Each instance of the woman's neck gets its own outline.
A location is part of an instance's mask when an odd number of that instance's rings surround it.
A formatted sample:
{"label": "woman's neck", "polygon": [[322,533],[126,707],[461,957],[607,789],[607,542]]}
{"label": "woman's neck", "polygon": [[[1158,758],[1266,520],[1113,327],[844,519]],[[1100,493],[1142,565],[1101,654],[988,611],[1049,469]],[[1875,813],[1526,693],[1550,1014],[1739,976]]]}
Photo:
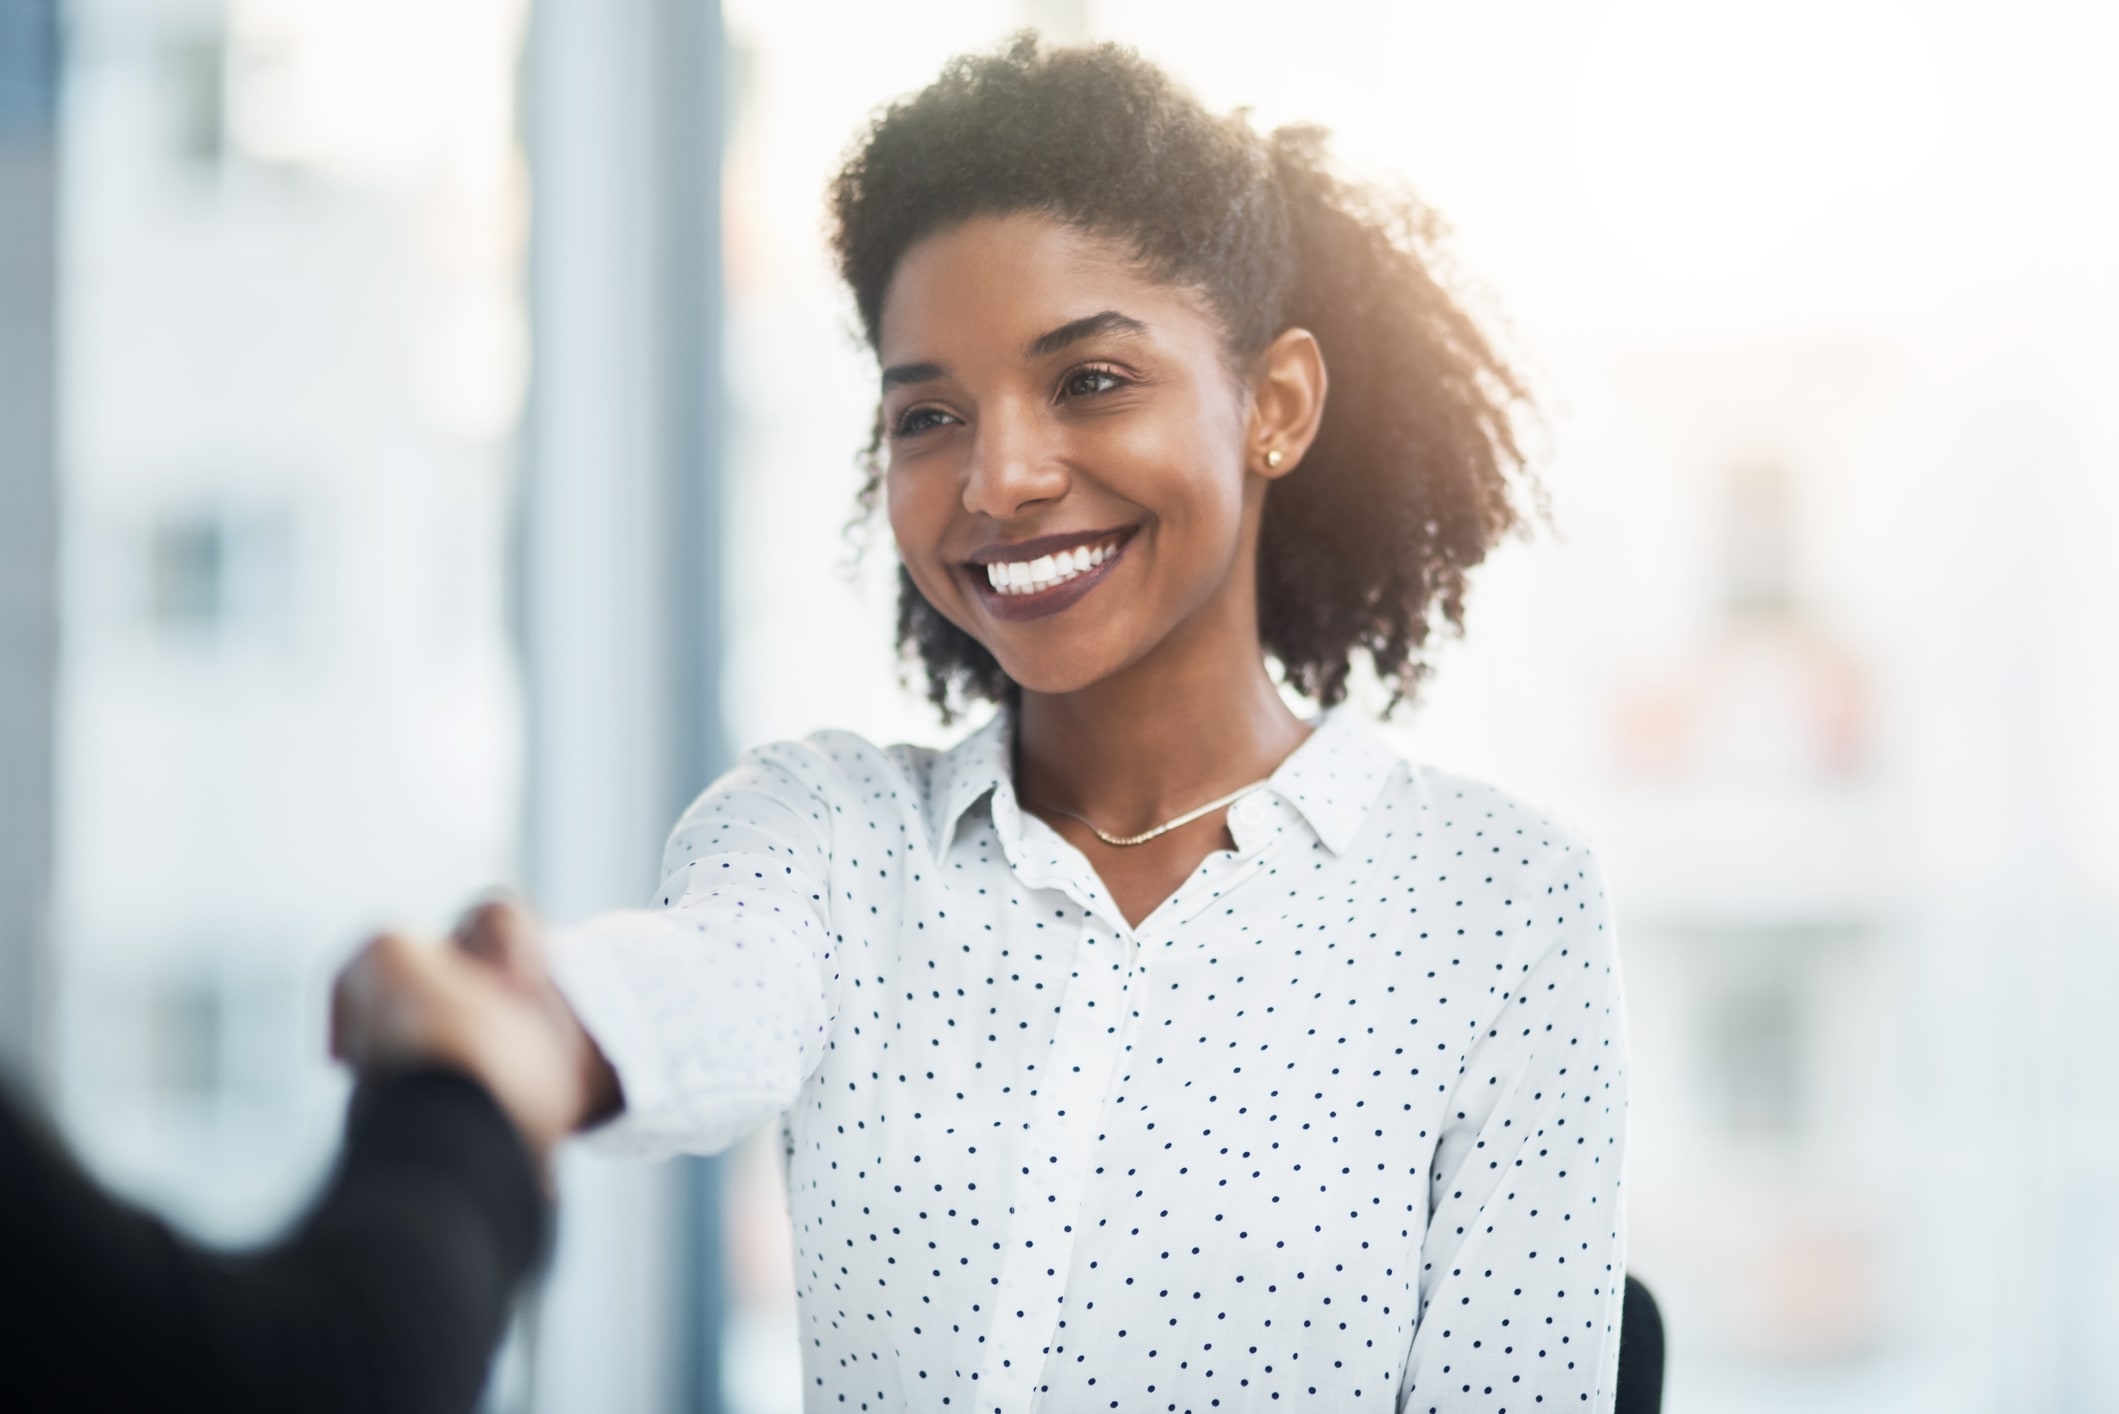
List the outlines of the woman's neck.
{"label": "woman's neck", "polygon": [[1288,708],[1268,674],[1254,636],[1248,653],[1146,662],[1082,690],[1065,694],[1023,693],[1017,710],[1015,771],[1018,791],[1028,802],[1085,816],[1112,831],[1143,830],[1269,774],[1308,735],[1309,727]]}

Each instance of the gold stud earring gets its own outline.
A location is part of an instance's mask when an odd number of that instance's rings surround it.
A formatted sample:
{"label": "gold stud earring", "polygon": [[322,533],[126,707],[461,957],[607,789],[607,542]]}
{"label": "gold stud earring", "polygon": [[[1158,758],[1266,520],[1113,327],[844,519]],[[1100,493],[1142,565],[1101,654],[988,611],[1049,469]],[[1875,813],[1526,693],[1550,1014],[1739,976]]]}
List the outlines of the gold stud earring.
{"label": "gold stud earring", "polygon": [[1274,448],[1267,451],[1265,455],[1265,463],[1268,469],[1277,469],[1282,463],[1285,457],[1284,452],[1278,448]]}

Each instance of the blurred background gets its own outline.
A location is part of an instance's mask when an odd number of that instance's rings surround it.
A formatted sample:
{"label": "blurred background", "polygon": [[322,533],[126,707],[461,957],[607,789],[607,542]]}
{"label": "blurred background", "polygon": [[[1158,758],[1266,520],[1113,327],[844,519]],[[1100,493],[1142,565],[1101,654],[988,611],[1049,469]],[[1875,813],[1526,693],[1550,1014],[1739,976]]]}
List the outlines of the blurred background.
{"label": "blurred background", "polygon": [[[1410,183],[1453,224],[1458,270],[1538,388],[1550,527],[1494,558],[1423,702],[1388,728],[1405,751],[1554,806],[1599,842],[1617,898],[1633,1029],[1632,1264],[1665,1304],[1671,1410],[2055,1414],[2119,1409],[2119,408],[2119,10],[2087,0],[1493,0],[1492,4],[1116,0],[0,0],[0,1052],[26,1071],[96,1172],[213,1241],[253,1241],[295,1213],[335,1147],[344,1084],[323,1059],[327,980],[364,931],[391,920],[439,930],[481,888],[518,887],[561,920],[647,897],[667,824],[735,748],[831,725],[886,739],[949,739],[897,675],[888,535],[847,538],[875,376],[824,256],[821,187],[872,108],[1017,27],[1134,43],[1220,106],[1331,125],[1354,171]],[[492,1410],[776,1414],[801,1404],[785,1217],[769,1135],[720,1160],[645,1167],[569,1158],[558,1259],[495,1369]]]}

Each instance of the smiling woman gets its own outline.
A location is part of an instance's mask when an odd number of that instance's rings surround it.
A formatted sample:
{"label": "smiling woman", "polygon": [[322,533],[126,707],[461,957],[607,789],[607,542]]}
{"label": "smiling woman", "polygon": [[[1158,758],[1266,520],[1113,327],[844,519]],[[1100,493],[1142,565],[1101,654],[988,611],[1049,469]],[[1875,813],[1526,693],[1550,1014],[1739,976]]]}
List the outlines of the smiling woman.
{"label": "smiling woman", "polygon": [[[1031,41],[952,64],[933,87],[881,114],[834,185],[836,248],[881,369],[871,501],[884,501],[904,570],[901,622],[939,708],[987,697],[1001,710],[946,752],[828,733],[758,748],[696,800],[669,840],[657,907],[598,919],[552,938],[557,1009],[577,1021],[599,1144],[635,1153],[712,1152],[776,1115],[783,1126],[808,1408],[1201,1409],[1300,1401],[1337,1410],[1612,1408],[1623,1263],[1624,1048],[1616,955],[1596,863],[1578,838],[1494,788],[1403,760],[1340,702],[1357,652],[1402,696],[1415,688],[1431,623],[1461,625],[1466,574],[1514,521],[1513,378],[1429,272],[1430,220],[1331,177],[1314,130],[1271,135],[1210,114],[1150,65],[1116,47],[1045,52]],[[1325,709],[1305,719],[1282,698],[1280,678]]]}

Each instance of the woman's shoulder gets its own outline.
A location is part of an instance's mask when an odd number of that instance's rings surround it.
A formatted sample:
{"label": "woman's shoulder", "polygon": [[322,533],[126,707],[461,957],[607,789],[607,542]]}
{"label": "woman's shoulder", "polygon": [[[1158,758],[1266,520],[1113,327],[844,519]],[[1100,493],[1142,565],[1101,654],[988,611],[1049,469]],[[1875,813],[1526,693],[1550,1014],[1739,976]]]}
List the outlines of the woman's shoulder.
{"label": "woman's shoulder", "polygon": [[[1610,909],[1604,873],[1591,833],[1563,812],[1481,778],[1422,763],[1408,762],[1404,800],[1415,821],[1416,846],[1430,863],[1443,894],[1468,906],[1477,901],[1523,924],[1579,917],[1601,934]],[[1530,935],[1540,929],[1510,929]]]}
{"label": "woman's shoulder", "polygon": [[[1410,756],[1392,748],[1390,770],[1357,840],[1355,859],[1376,873],[1375,896],[1405,902],[1410,926],[1467,969],[1520,974],[1550,952],[1573,953],[1586,966],[1610,966],[1614,957],[1610,901],[1591,835],[1562,812],[1490,780]],[[1404,955],[1429,967],[1433,965],[1425,951]]]}
{"label": "woman's shoulder", "polygon": [[989,785],[1006,762],[1006,742],[996,719],[947,747],[911,742],[880,743],[855,730],[822,728],[802,736],[769,741],[746,750],[716,784],[716,789],[739,789],[765,780],[827,802],[839,810],[890,813],[905,811],[925,814],[941,799],[972,786]]}
{"label": "woman's shoulder", "polygon": [[1407,759],[1403,794],[1408,804],[1428,822],[1428,828],[1483,841],[1488,851],[1514,843],[1522,850],[1590,853],[1590,834],[1562,811],[1552,808],[1537,799],[1478,776],[1461,773],[1433,763]]}
{"label": "woman's shoulder", "polygon": [[[1358,856],[1389,867],[1395,877],[1421,881],[1419,887],[1471,903],[1476,896],[1512,908],[1525,898],[1560,894],[1601,899],[1604,886],[1591,834],[1565,813],[1519,791],[1406,752],[1376,725],[1365,721],[1345,731],[1342,759],[1358,769],[1339,772],[1341,781],[1354,786],[1365,778],[1375,783],[1352,793],[1372,791],[1361,822],[1345,830]],[[1318,812],[1319,823],[1330,826],[1330,807]]]}
{"label": "woman's shoulder", "polygon": [[1325,716],[1326,731],[1315,760],[1304,763],[1296,788],[1304,795],[1325,804],[1366,806],[1365,830],[1379,830],[1411,850],[1433,857],[1509,854],[1589,854],[1589,836],[1560,812],[1483,777],[1470,775],[1406,752],[1387,730],[1340,707]]}

